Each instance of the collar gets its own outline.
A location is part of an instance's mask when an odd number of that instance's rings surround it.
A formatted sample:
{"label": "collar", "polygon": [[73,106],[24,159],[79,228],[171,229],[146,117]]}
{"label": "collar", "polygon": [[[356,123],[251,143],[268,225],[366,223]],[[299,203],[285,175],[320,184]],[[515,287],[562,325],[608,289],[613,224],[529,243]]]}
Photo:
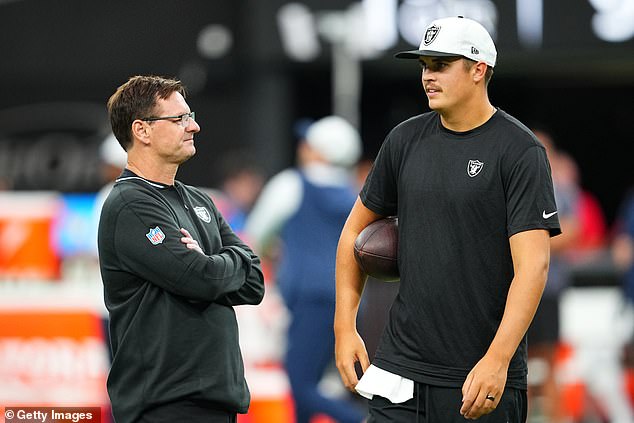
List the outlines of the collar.
{"label": "collar", "polygon": [[160,189],[166,189],[171,187],[161,183],[148,180],[137,175],[129,169],[125,168],[122,173],[115,181],[117,183],[130,180],[139,180],[144,182],[153,187]]}

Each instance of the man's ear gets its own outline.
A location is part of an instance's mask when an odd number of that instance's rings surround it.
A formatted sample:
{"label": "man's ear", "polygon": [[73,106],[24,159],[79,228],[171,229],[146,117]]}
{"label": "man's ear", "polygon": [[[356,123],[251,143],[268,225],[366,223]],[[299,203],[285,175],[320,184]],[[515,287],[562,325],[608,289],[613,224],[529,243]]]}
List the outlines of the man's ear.
{"label": "man's ear", "polygon": [[473,75],[474,81],[478,82],[485,79],[486,74],[488,67],[488,65],[484,62],[477,62],[472,68]]}
{"label": "man's ear", "polygon": [[149,144],[149,136],[151,129],[149,125],[145,122],[138,119],[132,123],[131,131],[133,138],[139,139],[143,144]]}

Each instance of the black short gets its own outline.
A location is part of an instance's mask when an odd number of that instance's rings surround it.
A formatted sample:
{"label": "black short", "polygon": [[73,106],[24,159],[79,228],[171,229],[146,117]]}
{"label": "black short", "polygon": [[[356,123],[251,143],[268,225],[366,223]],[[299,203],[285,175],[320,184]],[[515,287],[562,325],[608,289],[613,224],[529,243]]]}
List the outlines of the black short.
{"label": "black short", "polygon": [[[470,420],[465,419],[460,413],[462,402],[462,393],[460,388],[447,388],[428,385],[415,382],[414,398],[399,404],[394,404],[382,397],[376,395],[369,402],[369,418],[368,423],[406,422],[417,423],[463,423]],[[507,387],[497,408],[491,413],[478,418],[477,423],[525,423],[527,419],[527,396],[525,391]]]}
{"label": "black short", "polygon": [[234,412],[229,412],[212,407],[207,403],[184,399],[173,402],[157,406],[146,410],[137,422],[140,423],[170,423],[177,422],[200,423],[236,423],[238,415]]}

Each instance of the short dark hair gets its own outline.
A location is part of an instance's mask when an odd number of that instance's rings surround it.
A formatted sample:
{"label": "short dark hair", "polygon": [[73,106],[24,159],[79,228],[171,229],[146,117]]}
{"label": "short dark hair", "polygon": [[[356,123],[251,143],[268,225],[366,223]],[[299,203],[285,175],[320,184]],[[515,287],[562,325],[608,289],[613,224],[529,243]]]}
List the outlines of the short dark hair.
{"label": "short dark hair", "polygon": [[119,87],[107,102],[107,108],[113,133],[126,152],[132,143],[131,127],[133,120],[149,117],[154,113],[158,99],[167,99],[172,93],[177,92],[185,97],[186,93],[181,81],[154,75],[139,75],[130,77],[128,81]]}
{"label": "short dark hair", "polygon": [[[487,87],[492,77],[494,72],[494,68],[492,66],[488,65],[487,66],[487,70],[485,74],[485,84]],[[479,63],[471,59],[464,57],[463,57],[465,65],[468,69],[469,69],[477,63]]]}

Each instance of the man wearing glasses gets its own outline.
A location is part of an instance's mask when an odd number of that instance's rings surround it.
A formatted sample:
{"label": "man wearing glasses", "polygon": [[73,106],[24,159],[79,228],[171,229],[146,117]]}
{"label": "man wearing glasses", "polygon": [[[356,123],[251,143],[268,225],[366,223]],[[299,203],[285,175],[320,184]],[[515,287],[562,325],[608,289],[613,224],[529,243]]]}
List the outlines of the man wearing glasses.
{"label": "man wearing glasses", "polygon": [[236,413],[246,413],[250,401],[238,341],[238,330],[233,306],[259,303],[265,293],[259,258],[231,229],[208,196],[199,190],[175,180],[178,167],[195,154],[194,136],[201,130],[185,99],[185,90],[179,81],[153,76],[135,76],[119,87],[107,103],[113,133],[128,156],[127,165],[104,204],[99,224],[98,241],[101,272],[104,285],[105,304],[109,311],[113,361],[108,380],[108,390],[116,423],[137,422],[236,422]]}

